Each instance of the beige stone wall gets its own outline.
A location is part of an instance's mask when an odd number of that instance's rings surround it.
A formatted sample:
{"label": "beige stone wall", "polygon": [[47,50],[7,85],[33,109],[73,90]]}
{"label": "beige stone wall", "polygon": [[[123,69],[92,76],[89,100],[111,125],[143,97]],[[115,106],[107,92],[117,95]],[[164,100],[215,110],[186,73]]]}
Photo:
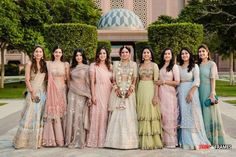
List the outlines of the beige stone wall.
{"label": "beige stone wall", "polygon": [[[148,16],[146,18],[140,17],[141,20],[145,19],[147,21],[143,22],[146,28],[148,25],[159,18],[157,17],[161,15],[166,15],[174,17],[177,17],[180,12],[184,7],[187,3],[187,0],[116,0],[118,1],[110,0],[94,0],[94,1],[97,5],[97,6],[101,8],[103,12],[103,15],[107,13],[114,5],[119,6],[123,6],[123,8],[128,9],[135,12],[138,16],[144,15]],[[138,7],[141,9],[139,10],[135,9],[135,4],[133,3],[143,4],[142,6],[146,8]]]}

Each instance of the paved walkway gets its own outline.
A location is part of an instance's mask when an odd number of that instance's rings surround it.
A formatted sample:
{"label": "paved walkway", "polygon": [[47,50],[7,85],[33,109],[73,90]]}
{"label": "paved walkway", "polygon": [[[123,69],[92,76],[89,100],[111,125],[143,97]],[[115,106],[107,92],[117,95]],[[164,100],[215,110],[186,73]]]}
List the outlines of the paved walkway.
{"label": "paved walkway", "polygon": [[200,157],[198,156],[213,157],[217,156],[224,157],[234,157],[236,153],[236,106],[235,106],[222,102],[222,100],[236,99],[236,98],[227,98],[223,97],[225,98],[220,98],[220,107],[222,112],[222,116],[225,128],[226,134],[226,143],[232,145],[232,149],[214,149],[197,151],[193,150],[184,150],[179,148],[175,149],[166,149],[166,148],[159,150],[126,150],[104,149],[97,149],[91,148],[79,149],[57,148],[44,148],[36,150],[24,149],[19,150],[15,150],[12,146],[12,140],[16,132],[17,128],[17,124],[19,120],[21,111],[23,107],[23,100],[14,99],[8,100],[0,99],[0,102],[5,102],[9,104],[0,107],[0,157],[51,157],[55,156],[60,157],[119,157],[121,156],[130,157],[134,156],[139,157],[175,157],[181,156],[182,157]]}

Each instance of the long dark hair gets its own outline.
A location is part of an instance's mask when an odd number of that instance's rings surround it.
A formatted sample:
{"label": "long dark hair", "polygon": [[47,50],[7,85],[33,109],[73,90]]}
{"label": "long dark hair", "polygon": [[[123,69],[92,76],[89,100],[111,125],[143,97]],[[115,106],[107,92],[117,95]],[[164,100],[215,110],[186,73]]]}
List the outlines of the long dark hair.
{"label": "long dark hair", "polygon": [[39,63],[40,65],[40,72],[43,73],[47,73],[47,68],[45,58],[45,52],[43,47],[39,45],[38,45],[34,47],[32,56],[31,57],[32,64],[31,67],[31,71],[34,71],[32,72],[37,73],[39,69],[38,69],[36,61],[34,55],[34,53],[37,48],[41,48],[43,52],[43,56],[40,61]]}
{"label": "long dark hair", "polygon": [[71,68],[75,68],[78,64],[78,62],[76,60],[76,56],[78,52],[81,53],[82,57],[82,62],[83,64],[87,64],[87,60],[85,54],[84,49],[80,48],[76,48],[78,49],[75,49],[73,54]]}
{"label": "long dark hair", "polygon": [[109,71],[110,69],[110,64],[109,55],[108,51],[106,47],[101,47],[97,49],[96,54],[96,58],[95,59],[96,65],[99,65],[100,61],[99,55],[100,55],[101,50],[105,50],[107,58],[106,56],[106,58],[105,63]]}
{"label": "long dark hair", "polygon": [[208,46],[205,44],[201,44],[198,48],[198,64],[201,64],[202,60],[199,56],[199,49],[203,48],[204,49],[208,52],[208,60],[211,60],[210,52]]}
{"label": "long dark hair", "polygon": [[167,72],[171,71],[174,65],[174,57],[175,59],[173,51],[171,48],[165,48],[162,52],[161,54],[159,68],[160,66],[160,69],[164,66],[165,62],[164,57],[165,51],[170,50],[171,52],[172,57],[169,64],[166,68]]}
{"label": "long dark hair", "polygon": [[181,56],[182,55],[182,51],[184,50],[188,52],[190,56],[189,59],[188,72],[190,72],[193,68],[195,65],[194,57],[192,52],[189,48],[185,47],[180,50],[178,58],[179,64],[180,65],[182,66],[184,63],[184,62]]}
{"label": "long dark hair", "polygon": [[140,59],[140,63],[144,63],[143,57],[142,59],[143,55],[143,53],[145,49],[148,49],[150,51],[151,55],[151,60],[149,61],[154,62],[154,54],[152,48],[148,46],[146,46],[142,49],[142,53],[140,57],[141,57]]}
{"label": "long dark hair", "polygon": [[55,60],[54,53],[57,49],[61,49],[62,51],[62,55],[60,59],[62,61],[64,61],[64,57],[62,48],[60,47],[58,46],[60,45],[56,45],[56,47],[55,45],[52,51],[51,58],[52,62],[53,61]]}
{"label": "long dark hair", "polygon": [[119,55],[121,56],[121,53],[123,49],[127,49],[129,52],[130,54],[131,52],[131,51],[130,47],[126,46],[122,46],[119,51]]}

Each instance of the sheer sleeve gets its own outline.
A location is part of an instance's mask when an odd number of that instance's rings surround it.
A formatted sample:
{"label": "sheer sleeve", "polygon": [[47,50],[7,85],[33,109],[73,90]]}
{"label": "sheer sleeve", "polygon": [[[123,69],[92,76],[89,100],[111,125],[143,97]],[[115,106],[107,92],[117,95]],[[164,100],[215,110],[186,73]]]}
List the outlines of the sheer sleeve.
{"label": "sheer sleeve", "polygon": [[65,67],[65,71],[66,77],[65,75],[65,80],[68,80],[69,82],[70,78],[70,67],[68,62],[66,62],[64,63]]}
{"label": "sheer sleeve", "polygon": [[159,69],[157,64],[156,63],[152,63],[154,64],[153,68],[154,67],[153,75],[154,81],[158,81],[159,75]]}
{"label": "sheer sleeve", "polygon": [[89,68],[89,74],[90,80],[94,80],[95,83],[95,63],[92,63]]}
{"label": "sheer sleeve", "polygon": [[211,67],[210,78],[218,79],[218,72],[217,67],[215,63],[216,62],[211,61]]}
{"label": "sheer sleeve", "polygon": [[200,83],[199,72],[199,68],[197,64],[195,64],[195,66],[193,70],[193,82],[192,87],[195,86],[199,87]]}
{"label": "sheer sleeve", "polygon": [[134,70],[133,77],[137,78],[138,75],[137,64],[136,62],[133,62],[133,68]]}
{"label": "sheer sleeve", "polygon": [[90,92],[90,74],[89,70],[90,72],[90,67],[88,67],[86,73],[85,79],[87,86],[87,87]]}
{"label": "sheer sleeve", "polygon": [[174,65],[173,68],[173,72],[174,80],[176,81],[180,81],[180,76],[179,69],[177,65]]}
{"label": "sheer sleeve", "polygon": [[119,63],[119,61],[115,61],[113,64],[112,71],[112,82],[115,83],[116,81],[116,75],[117,67]]}

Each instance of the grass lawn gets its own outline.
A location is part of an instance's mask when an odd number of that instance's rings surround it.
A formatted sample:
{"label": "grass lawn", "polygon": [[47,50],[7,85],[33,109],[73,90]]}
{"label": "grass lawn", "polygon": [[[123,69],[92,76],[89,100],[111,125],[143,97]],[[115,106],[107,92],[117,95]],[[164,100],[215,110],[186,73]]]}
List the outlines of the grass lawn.
{"label": "grass lawn", "polygon": [[[20,98],[23,98],[23,93],[25,89],[25,83],[23,82],[19,82],[17,83],[11,83],[5,84],[5,88],[4,89],[0,89],[0,99]],[[236,85],[232,86],[230,86],[228,82],[224,81],[217,80],[216,83],[216,91],[217,95],[225,97],[231,97],[235,96],[236,98]]]}
{"label": "grass lawn", "polygon": [[19,82],[17,83],[13,83],[5,84],[5,88],[4,89],[0,89],[0,99],[4,99],[17,98],[23,98],[23,93],[25,89],[25,83],[23,82]]}
{"label": "grass lawn", "polygon": [[225,100],[224,102],[235,105],[236,107],[236,100]]}
{"label": "grass lawn", "polygon": [[236,97],[236,85],[230,86],[229,83],[230,82],[217,80],[216,83],[216,91],[217,95],[225,97]]}
{"label": "grass lawn", "polygon": [[0,103],[0,106],[2,106],[8,103]]}

